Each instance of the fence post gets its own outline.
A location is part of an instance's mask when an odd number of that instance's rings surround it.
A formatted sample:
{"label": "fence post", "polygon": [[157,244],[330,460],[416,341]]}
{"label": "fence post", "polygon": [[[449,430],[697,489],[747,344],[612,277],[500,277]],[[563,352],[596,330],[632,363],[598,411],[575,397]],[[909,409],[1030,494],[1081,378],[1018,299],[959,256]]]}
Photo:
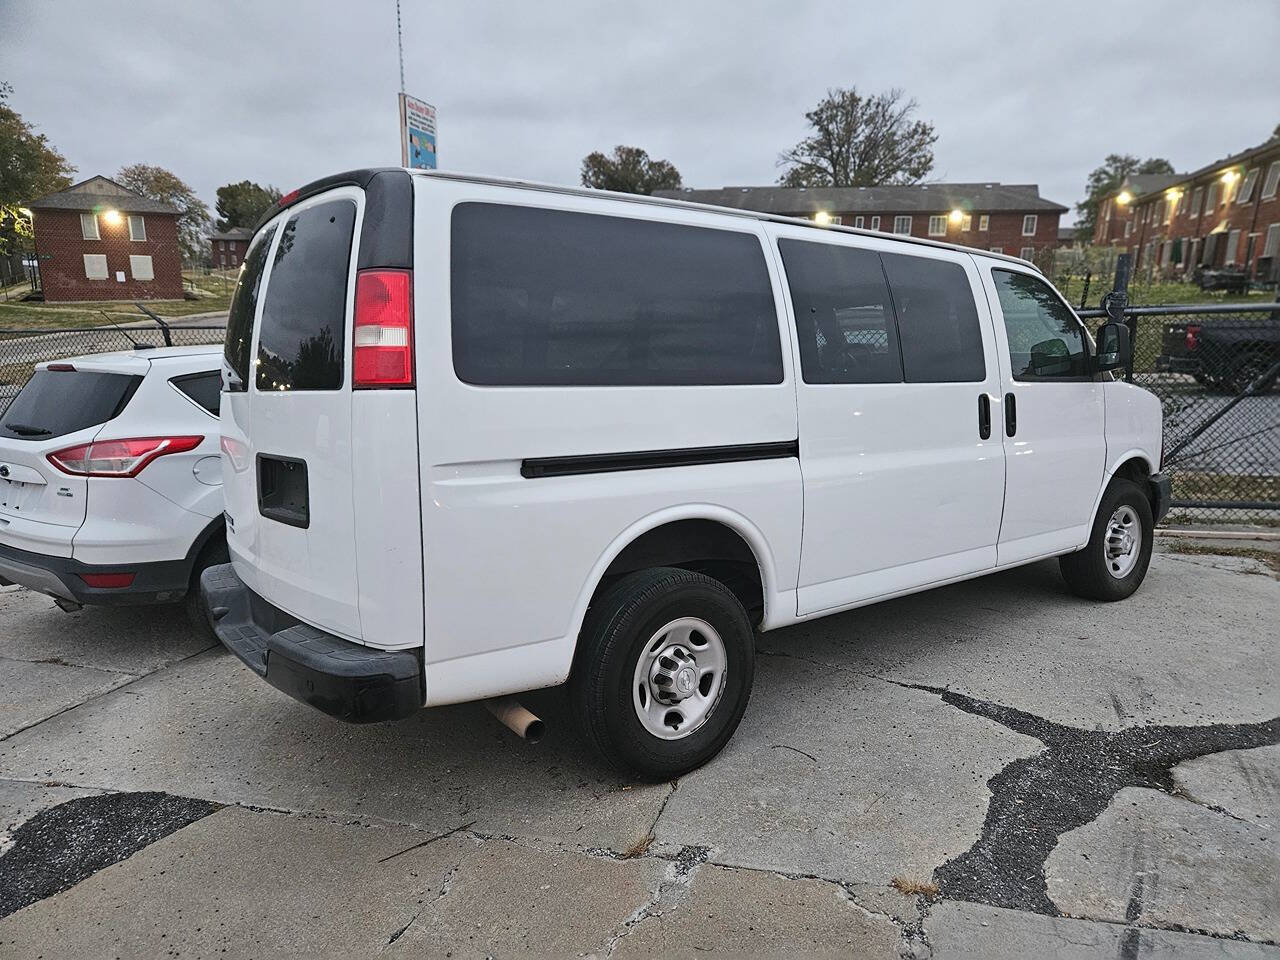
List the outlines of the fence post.
{"label": "fence post", "polygon": [[1133,376],[1133,366],[1137,343],[1137,331],[1138,317],[1127,312],[1131,259],[1129,253],[1120,253],[1116,259],[1113,289],[1103,297],[1102,306],[1106,310],[1108,322],[1125,322],[1129,330],[1130,344],[1129,358],[1126,368],[1126,379],[1131,381]]}

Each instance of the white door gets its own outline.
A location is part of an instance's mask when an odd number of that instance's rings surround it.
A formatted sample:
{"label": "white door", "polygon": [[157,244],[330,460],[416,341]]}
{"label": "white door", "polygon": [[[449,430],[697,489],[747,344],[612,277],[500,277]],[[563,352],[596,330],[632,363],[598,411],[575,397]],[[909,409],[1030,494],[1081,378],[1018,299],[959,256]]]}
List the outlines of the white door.
{"label": "white door", "polygon": [[798,615],[806,616],[994,568],[1004,485],[1004,454],[997,427],[983,425],[983,410],[994,411],[999,389],[994,333],[972,257],[952,251],[904,252],[903,244],[833,233],[816,238],[812,229],[773,227],[785,275],[796,336],[800,452],[804,495],[803,537],[798,593]]}
{"label": "white door", "polygon": [[1088,341],[1080,321],[1052,287],[1040,276],[1016,266],[986,262],[981,268],[997,323],[1003,391],[999,428],[1003,428],[1006,457],[1006,492],[999,544],[1000,566],[1076,549],[1088,541],[1095,501],[1107,466],[1102,385],[1091,372]]}

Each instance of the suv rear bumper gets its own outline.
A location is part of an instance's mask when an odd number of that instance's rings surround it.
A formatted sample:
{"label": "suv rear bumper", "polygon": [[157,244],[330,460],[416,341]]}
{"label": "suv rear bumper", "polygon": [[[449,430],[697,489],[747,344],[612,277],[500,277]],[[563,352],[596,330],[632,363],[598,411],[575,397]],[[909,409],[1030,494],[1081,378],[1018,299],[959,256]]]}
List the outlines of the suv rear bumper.
{"label": "suv rear bumper", "polygon": [[[177,601],[187,594],[193,559],[114,565],[87,564],[77,560],[28,551],[0,543],[0,580],[15,583],[54,597],[80,604],[109,605],[134,605]],[[82,579],[82,575],[112,574],[133,573],[135,578],[128,587],[91,587]]]}
{"label": "suv rear bumper", "polygon": [[1171,483],[1170,476],[1166,473],[1157,473],[1150,476],[1149,480],[1154,518],[1154,523],[1158,524],[1167,515],[1171,501]]}
{"label": "suv rear bumper", "polygon": [[353,723],[368,723],[402,719],[422,709],[421,661],[412,651],[384,651],[356,644],[297,621],[247,588],[229,563],[207,568],[201,578],[204,605],[218,639],[252,670],[277,689],[336,718]]}

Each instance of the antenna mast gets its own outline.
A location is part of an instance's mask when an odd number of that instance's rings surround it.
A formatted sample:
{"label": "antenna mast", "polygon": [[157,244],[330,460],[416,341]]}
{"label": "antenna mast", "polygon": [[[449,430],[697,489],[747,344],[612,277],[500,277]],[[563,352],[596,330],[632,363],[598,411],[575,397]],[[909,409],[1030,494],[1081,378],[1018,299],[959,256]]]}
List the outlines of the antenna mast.
{"label": "antenna mast", "polygon": [[401,18],[401,7],[400,0],[396,0],[397,39],[399,60],[400,92],[405,94],[404,64],[403,57],[402,35]]}

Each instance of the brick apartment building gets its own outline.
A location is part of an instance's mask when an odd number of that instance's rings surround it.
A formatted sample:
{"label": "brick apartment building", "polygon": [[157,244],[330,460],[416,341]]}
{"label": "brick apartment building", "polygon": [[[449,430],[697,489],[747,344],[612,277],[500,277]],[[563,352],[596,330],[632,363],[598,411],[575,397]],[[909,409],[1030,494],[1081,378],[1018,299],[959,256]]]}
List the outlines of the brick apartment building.
{"label": "brick apartment building", "polygon": [[211,236],[211,264],[214,268],[221,269],[237,268],[243,260],[253,233],[251,228],[233,227],[226,230],[214,232]]}
{"label": "brick apartment building", "polygon": [[889,233],[940,240],[1030,258],[1059,244],[1059,218],[1068,208],[1040,197],[1037,184],[934,183],[906,186],[792,188],[786,187],[728,187],[717,189],[685,189],[656,191],[657,196],[816,220]]}
{"label": "brick apartment building", "polygon": [[1166,176],[1128,178],[1116,193],[1103,201],[1095,231],[1095,243],[1122,246],[1134,257],[1134,267],[1172,274],[1190,273],[1197,268],[1235,267],[1244,270],[1251,278],[1264,281],[1280,279],[1280,137],[1206,165],[1190,173]]}
{"label": "brick apartment building", "polygon": [[97,176],[26,204],[33,212],[34,243],[43,295],[48,302],[159,299],[182,299],[183,285],[177,227],[178,210],[135,193],[105,177]]}

